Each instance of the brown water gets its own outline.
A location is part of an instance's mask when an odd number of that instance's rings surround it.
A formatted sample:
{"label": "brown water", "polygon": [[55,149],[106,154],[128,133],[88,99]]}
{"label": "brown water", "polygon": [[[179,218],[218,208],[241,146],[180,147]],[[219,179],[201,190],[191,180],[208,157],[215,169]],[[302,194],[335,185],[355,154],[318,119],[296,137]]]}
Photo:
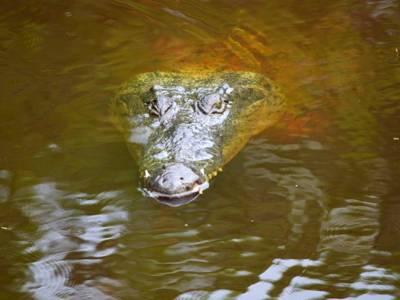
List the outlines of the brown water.
{"label": "brown water", "polygon": [[[0,22],[0,299],[322,299],[400,299],[400,1],[280,1],[160,1],[156,0],[44,1],[1,1]],[[287,115],[277,126],[255,138],[224,170],[213,182],[211,188],[195,202],[179,208],[166,207],[142,196],[137,189],[136,166],[119,134],[109,123],[108,101],[120,84],[140,72],[159,70],[180,70],[186,68],[257,71],[271,77],[281,86],[288,99]]]}

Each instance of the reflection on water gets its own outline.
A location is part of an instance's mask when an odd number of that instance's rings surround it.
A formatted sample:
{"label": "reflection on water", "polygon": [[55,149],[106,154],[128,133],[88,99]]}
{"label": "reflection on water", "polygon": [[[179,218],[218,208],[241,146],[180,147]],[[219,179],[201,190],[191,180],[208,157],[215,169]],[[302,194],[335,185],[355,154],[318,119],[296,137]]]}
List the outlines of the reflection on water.
{"label": "reflection on water", "polygon": [[83,193],[74,194],[63,191],[53,182],[44,182],[20,189],[14,197],[23,203],[22,210],[37,226],[33,243],[23,251],[28,254],[33,253],[40,254],[38,258],[27,266],[30,274],[30,279],[23,285],[22,290],[27,292],[39,299],[64,299],[70,297],[82,298],[85,293],[90,295],[108,299],[93,281],[93,276],[102,283],[104,279],[103,288],[117,284],[98,265],[102,265],[102,258],[112,255],[118,251],[117,239],[124,233],[124,223],[128,217],[127,212],[110,201],[118,199],[118,192],[103,192],[97,195],[91,195]]}
{"label": "reflection on water", "polygon": [[[400,124],[400,74],[400,2],[395,0],[375,1],[343,1],[328,3],[285,1],[252,2],[234,1],[73,1],[63,3],[32,1],[3,2],[0,14],[0,255],[0,299],[365,299],[400,299],[400,229],[399,216]],[[171,209],[144,197],[137,190],[136,167],[121,138],[109,121],[108,102],[120,83],[145,70],[197,70],[249,70],[263,73],[280,84],[288,100],[287,114],[277,126],[253,140],[218,176],[204,195],[190,205]]]}

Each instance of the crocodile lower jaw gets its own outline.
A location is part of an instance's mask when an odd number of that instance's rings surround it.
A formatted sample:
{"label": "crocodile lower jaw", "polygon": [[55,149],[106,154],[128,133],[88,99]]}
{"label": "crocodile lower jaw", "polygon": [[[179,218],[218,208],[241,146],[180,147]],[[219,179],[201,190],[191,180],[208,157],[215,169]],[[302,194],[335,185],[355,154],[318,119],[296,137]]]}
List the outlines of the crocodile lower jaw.
{"label": "crocodile lower jaw", "polygon": [[204,190],[208,188],[209,186],[208,182],[205,182],[200,185],[197,185],[191,190],[180,193],[174,194],[168,194],[155,191],[153,191],[145,190],[145,192],[148,196],[153,198],[160,202],[169,206],[175,207],[183,205],[193,201],[194,200],[201,194],[202,194]]}

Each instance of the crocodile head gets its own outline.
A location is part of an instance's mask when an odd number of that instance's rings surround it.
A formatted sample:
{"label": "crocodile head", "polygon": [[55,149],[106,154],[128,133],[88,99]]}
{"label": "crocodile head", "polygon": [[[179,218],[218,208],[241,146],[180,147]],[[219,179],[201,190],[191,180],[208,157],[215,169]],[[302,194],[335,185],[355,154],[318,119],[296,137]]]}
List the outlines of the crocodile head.
{"label": "crocodile head", "polygon": [[124,133],[130,149],[139,164],[142,191],[147,195],[171,206],[178,206],[193,200],[209,186],[209,180],[222,170],[222,166],[228,161],[243,147],[250,137],[276,121],[282,110],[283,99],[272,82],[259,74],[244,72],[228,72],[196,75],[185,73],[157,73],[141,74],[124,86],[121,91],[112,101],[113,121]]}

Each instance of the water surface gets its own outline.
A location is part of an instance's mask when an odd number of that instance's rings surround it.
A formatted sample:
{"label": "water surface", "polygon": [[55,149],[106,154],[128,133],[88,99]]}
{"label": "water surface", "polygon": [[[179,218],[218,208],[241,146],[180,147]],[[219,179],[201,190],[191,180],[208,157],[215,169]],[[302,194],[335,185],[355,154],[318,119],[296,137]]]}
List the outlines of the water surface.
{"label": "water surface", "polygon": [[[400,185],[400,1],[269,1],[150,1],[146,0],[56,1],[2,1],[0,13],[0,286],[0,299],[370,299],[400,299]],[[261,73],[275,80],[282,88],[288,103],[287,112],[279,124],[252,140],[212,183],[211,188],[195,202],[179,208],[165,207],[145,197],[137,190],[137,168],[120,135],[109,122],[108,102],[120,84],[141,72],[158,70],[176,71],[196,68],[200,70],[247,70]]]}

